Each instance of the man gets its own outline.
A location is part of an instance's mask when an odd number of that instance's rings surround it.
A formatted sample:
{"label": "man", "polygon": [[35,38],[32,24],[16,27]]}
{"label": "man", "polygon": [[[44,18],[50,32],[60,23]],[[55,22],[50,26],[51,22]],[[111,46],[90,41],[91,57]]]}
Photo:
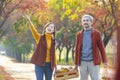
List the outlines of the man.
{"label": "man", "polygon": [[80,66],[80,77],[81,79],[79,80],[87,80],[88,78],[88,74],[90,74],[91,80],[99,80],[99,75],[100,65],[99,67],[101,60],[101,58],[104,64],[104,67],[107,68],[107,62],[106,55],[103,42],[101,38],[100,32],[97,30],[92,28],[93,18],[91,15],[84,15],[82,18],[82,25],[84,29],[79,32],[78,33],[76,37],[75,53],[75,68],[73,69],[78,70],[78,66]]}

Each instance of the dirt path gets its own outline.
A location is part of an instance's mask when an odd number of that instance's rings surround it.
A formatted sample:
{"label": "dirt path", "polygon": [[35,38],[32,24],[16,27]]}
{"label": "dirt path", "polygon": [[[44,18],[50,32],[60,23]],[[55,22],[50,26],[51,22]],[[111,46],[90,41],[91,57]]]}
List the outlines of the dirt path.
{"label": "dirt path", "polygon": [[4,80],[15,80],[10,74],[6,72],[4,68],[1,66],[0,67],[0,74]]}
{"label": "dirt path", "polygon": [[[5,56],[0,56],[0,66],[3,66],[5,71],[11,75],[14,79],[15,80],[35,80],[35,76],[34,72],[33,68],[34,70],[34,66],[31,64],[18,63],[13,61],[14,60]],[[8,80],[10,79],[5,79]]]}
{"label": "dirt path", "polygon": [[[2,71],[3,76],[4,74],[6,78],[6,80],[37,80],[35,78],[34,69],[34,65],[33,64],[25,63],[18,63],[16,62],[12,59],[5,56],[1,56],[0,54],[0,66],[3,66],[1,67],[0,68],[0,74]],[[62,67],[68,67],[70,66],[58,65],[57,64],[57,68],[60,69]],[[100,78],[104,73],[104,69],[101,69],[100,72]],[[112,76],[111,72],[112,74],[113,72],[113,70],[109,70],[109,74],[110,72],[109,76]],[[79,78],[73,78],[68,80],[78,80],[81,78],[77,77]],[[54,80],[53,78],[52,80]]]}

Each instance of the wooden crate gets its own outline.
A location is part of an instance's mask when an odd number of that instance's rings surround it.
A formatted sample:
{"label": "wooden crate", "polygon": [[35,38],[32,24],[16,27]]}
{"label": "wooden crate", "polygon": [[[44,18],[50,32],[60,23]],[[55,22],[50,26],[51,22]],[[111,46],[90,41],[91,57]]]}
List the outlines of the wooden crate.
{"label": "wooden crate", "polygon": [[55,73],[54,76],[54,80],[64,80],[68,79],[75,78],[79,76],[79,73],[77,71],[71,70],[73,71],[70,71],[62,73],[63,72],[59,73]]}
{"label": "wooden crate", "polygon": [[114,78],[110,77],[102,77],[101,80],[114,80]]}

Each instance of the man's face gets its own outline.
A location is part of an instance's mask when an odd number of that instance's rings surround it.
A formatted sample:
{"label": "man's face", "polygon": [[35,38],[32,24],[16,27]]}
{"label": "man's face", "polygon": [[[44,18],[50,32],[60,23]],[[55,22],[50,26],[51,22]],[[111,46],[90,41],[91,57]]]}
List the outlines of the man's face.
{"label": "man's face", "polygon": [[82,20],[82,24],[85,29],[89,28],[90,26],[91,28],[92,23],[92,19],[91,21],[89,17],[83,17]]}
{"label": "man's face", "polygon": [[53,33],[54,31],[54,26],[55,28],[54,24],[51,24],[47,26],[45,30],[46,30],[47,33]]}

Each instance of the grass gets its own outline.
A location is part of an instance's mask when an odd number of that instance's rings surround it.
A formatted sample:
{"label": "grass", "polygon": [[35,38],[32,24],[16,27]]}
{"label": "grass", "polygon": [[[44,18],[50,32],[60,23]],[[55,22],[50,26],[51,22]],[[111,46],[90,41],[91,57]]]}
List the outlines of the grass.
{"label": "grass", "polygon": [[[69,62],[67,64],[65,61],[65,57],[66,49],[64,48],[61,54],[62,56],[61,57],[61,61],[58,61],[59,51],[57,49],[56,53],[57,59],[57,64],[70,65],[74,65],[74,61],[72,59],[72,53],[70,51],[68,58],[69,58]],[[108,53],[108,51],[107,52],[108,66],[110,68],[115,68],[114,55],[113,53]],[[102,67],[103,67],[103,64],[99,65]],[[106,49],[108,50],[110,49]],[[111,51],[109,51],[109,52],[110,52]]]}
{"label": "grass", "polygon": [[[74,65],[74,62],[72,58],[72,51],[70,51],[69,56],[68,55],[69,61],[67,62],[65,62],[65,58],[66,54],[65,56],[66,52],[66,48],[64,48],[61,54],[61,61],[57,60],[59,59],[59,50],[56,50],[57,64],[60,65]],[[110,47],[106,48],[106,49],[108,61],[108,67],[111,68],[115,68],[114,57],[113,50],[111,53],[111,48]],[[33,51],[30,51],[32,52],[28,55],[29,57],[28,62],[31,57],[33,53]],[[104,65],[102,64],[99,66],[104,67]]]}
{"label": "grass", "polygon": [[57,60],[57,64],[62,65],[74,65],[74,62],[70,57],[68,62],[65,62],[65,59],[63,59],[60,61]]}
{"label": "grass", "polygon": [[59,61],[59,50],[56,50],[57,63],[58,64],[69,65],[73,65],[74,63],[72,57],[72,52],[71,50],[68,56],[68,60],[69,60],[66,64],[65,60],[66,52],[66,48],[64,48],[61,54],[61,61]]}
{"label": "grass", "polygon": [[0,73],[0,80],[5,80],[4,76]]}
{"label": "grass", "polygon": [[[107,54],[108,64],[108,68],[114,69],[113,68],[115,69],[114,54],[108,53]],[[65,59],[64,57],[66,56],[62,56],[61,61],[58,61],[58,56],[57,59],[57,64],[62,65],[74,65],[74,61],[72,60],[71,56],[69,56],[69,60],[66,64]],[[104,67],[103,63],[101,61],[101,63],[100,67]],[[63,55],[65,54],[63,53],[62,53]],[[58,54],[57,53],[57,55],[58,55]]]}

